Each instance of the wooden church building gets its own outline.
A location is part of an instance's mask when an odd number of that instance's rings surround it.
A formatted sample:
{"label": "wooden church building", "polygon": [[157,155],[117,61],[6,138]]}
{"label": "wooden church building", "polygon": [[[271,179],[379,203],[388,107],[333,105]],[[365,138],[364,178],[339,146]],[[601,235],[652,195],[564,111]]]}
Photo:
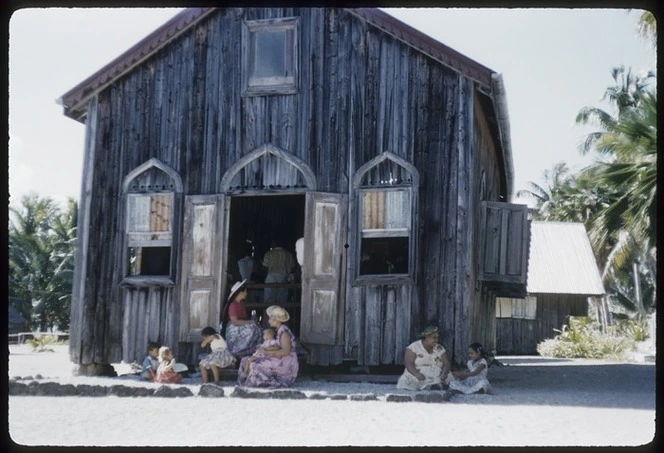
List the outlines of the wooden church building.
{"label": "wooden church building", "polygon": [[[304,259],[300,271],[285,284],[291,326],[312,365],[335,365],[347,360],[365,366],[402,364],[404,349],[427,324],[441,327],[441,341],[455,361],[464,362],[468,343],[480,340],[491,350],[495,342],[495,297],[524,297],[529,226],[525,206],[508,204],[512,191],[513,169],[505,91],[500,75],[377,9],[274,8],[191,8],[185,10],[60,98],[66,116],[85,124],[86,136],[70,338],[70,359],[93,374],[115,362],[141,360],[149,340],[172,346],[179,361],[195,365],[202,327],[219,325],[221,307],[238,275],[236,262],[248,253],[259,261],[274,240],[294,252],[297,239],[304,238]],[[266,286],[259,272],[249,287],[250,307],[262,311],[260,295]]]}

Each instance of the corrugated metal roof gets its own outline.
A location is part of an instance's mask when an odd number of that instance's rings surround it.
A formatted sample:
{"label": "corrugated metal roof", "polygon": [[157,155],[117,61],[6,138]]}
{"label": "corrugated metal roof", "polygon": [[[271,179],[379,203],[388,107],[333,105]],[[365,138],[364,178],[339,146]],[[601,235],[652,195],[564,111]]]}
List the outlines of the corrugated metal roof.
{"label": "corrugated metal roof", "polygon": [[527,281],[527,292],[531,294],[540,293],[600,295],[605,293],[601,278],[585,227],[580,223],[550,222],[540,222],[532,221],[531,226],[531,234]]}

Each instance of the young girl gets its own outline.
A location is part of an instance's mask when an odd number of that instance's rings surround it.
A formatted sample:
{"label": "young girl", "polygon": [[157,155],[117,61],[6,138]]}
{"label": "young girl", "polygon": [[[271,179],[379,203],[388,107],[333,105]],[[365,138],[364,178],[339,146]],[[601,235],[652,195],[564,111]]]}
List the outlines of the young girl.
{"label": "young girl", "polygon": [[477,393],[491,393],[491,386],[487,378],[488,370],[488,365],[485,359],[482,358],[483,348],[480,343],[473,343],[468,347],[468,352],[470,360],[467,363],[468,371],[458,371],[452,373],[455,379],[450,382],[449,387],[450,391],[453,392],[468,394]]}
{"label": "young girl", "polygon": [[215,384],[219,384],[220,378],[219,369],[228,367],[234,364],[236,360],[232,355],[228,349],[225,340],[216,331],[213,327],[208,326],[203,329],[201,333],[203,340],[200,346],[203,348],[209,344],[212,352],[203,358],[200,362],[199,366],[201,373],[203,383],[208,383],[208,376],[207,369],[212,371]]}
{"label": "young girl", "polygon": [[170,348],[163,345],[159,350],[159,362],[160,362],[154,382],[163,383],[180,383],[183,377],[173,369],[176,363]]}
{"label": "young girl", "polygon": [[260,357],[265,357],[265,353],[259,352],[261,349],[266,350],[276,350],[281,348],[279,341],[275,339],[276,333],[273,328],[266,328],[263,332],[263,336],[264,342],[260,345],[258,350],[253,354],[251,358],[246,361],[245,362],[244,370],[245,374],[248,373],[249,367],[251,363]]}

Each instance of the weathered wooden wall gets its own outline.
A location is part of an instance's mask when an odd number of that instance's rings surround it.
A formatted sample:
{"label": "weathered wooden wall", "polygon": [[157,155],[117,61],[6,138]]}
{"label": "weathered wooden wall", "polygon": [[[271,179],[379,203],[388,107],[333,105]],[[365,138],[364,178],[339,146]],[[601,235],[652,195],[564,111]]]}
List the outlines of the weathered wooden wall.
{"label": "weathered wooden wall", "polygon": [[[153,156],[174,169],[182,178],[184,195],[217,193],[224,172],[243,156],[267,142],[303,160],[314,172],[320,192],[349,193],[349,182],[357,168],[386,150],[414,164],[420,172],[418,245],[420,249],[415,282],[357,287],[347,278],[345,313],[345,348],[326,346],[311,347],[318,363],[339,363],[345,354],[367,364],[401,362],[403,348],[417,337],[417,332],[427,324],[438,324],[442,329],[441,342],[455,355],[463,355],[472,334],[470,320],[482,315],[474,301],[488,297],[474,286],[476,264],[473,257],[476,241],[478,161],[486,158],[487,189],[496,194],[498,165],[491,156],[493,150],[474,141],[474,91],[472,82],[345,11],[314,8],[227,8],[210,15],[99,95],[97,114],[89,115],[85,178],[93,178],[86,190],[88,207],[84,209],[86,248],[80,262],[84,264],[77,281],[80,287],[73,304],[72,317],[80,326],[80,336],[73,335],[72,358],[82,363],[141,359],[146,336],[123,322],[129,309],[138,320],[157,319],[140,300],[153,289],[118,289],[123,267],[119,253],[124,235],[124,207],[121,194],[122,180],[129,172]],[[242,20],[300,16],[300,91],[294,95],[242,96],[240,40]],[[177,330],[164,325],[148,328],[147,340],[175,345]],[[179,290],[160,290],[161,313],[177,306]]]}
{"label": "weathered wooden wall", "polygon": [[511,355],[530,355],[537,354],[537,344],[548,338],[553,338],[557,333],[553,329],[561,329],[563,324],[568,324],[568,316],[587,316],[588,310],[587,297],[582,295],[546,294],[534,294],[537,298],[536,319],[498,318],[496,329],[496,349],[498,354]]}

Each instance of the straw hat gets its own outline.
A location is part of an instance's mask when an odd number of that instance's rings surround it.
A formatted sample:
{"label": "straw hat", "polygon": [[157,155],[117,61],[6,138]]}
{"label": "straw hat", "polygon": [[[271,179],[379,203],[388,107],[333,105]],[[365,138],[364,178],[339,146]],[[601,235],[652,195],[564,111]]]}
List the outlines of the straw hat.
{"label": "straw hat", "polygon": [[287,322],[290,318],[289,313],[282,307],[275,305],[267,307],[266,312],[269,317],[274,319],[282,323]]}
{"label": "straw hat", "polygon": [[233,300],[236,295],[245,287],[247,280],[248,279],[244,279],[244,280],[240,282],[236,282],[232,287],[228,299],[229,301]]}

